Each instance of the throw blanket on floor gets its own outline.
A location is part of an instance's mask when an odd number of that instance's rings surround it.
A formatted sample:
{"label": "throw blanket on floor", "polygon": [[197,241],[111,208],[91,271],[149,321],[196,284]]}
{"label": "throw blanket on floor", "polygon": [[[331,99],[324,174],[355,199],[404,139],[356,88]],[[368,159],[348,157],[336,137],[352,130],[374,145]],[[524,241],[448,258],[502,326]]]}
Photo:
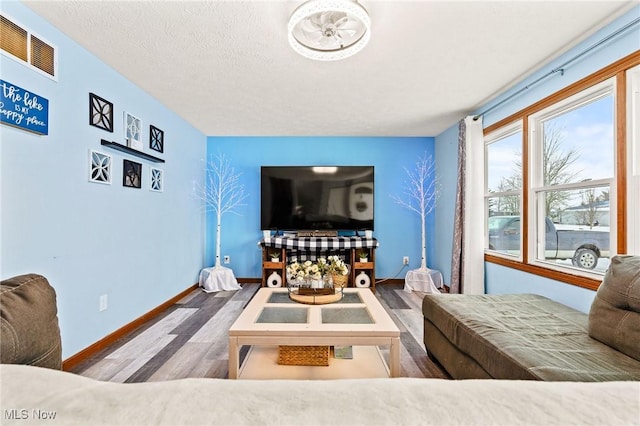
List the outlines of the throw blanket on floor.
{"label": "throw blanket on floor", "polygon": [[640,382],[604,382],[600,383],[474,380],[452,381],[448,380],[405,378],[313,381],[193,379],[133,384],[103,382],[65,372],[21,365],[0,365],[2,425],[50,424],[56,425],[368,425],[640,425]]}

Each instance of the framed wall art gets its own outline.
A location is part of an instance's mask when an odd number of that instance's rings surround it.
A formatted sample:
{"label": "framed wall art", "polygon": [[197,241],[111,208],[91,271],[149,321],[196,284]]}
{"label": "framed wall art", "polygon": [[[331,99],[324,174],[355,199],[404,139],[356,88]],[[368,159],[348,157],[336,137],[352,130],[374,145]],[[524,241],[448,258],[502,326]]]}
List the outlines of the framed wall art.
{"label": "framed wall art", "polygon": [[143,151],[142,132],[142,121],[135,116],[125,111],[124,116],[124,120],[125,138],[128,147],[138,150]]}
{"label": "framed wall art", "polygon": [[156,192],[163,192],[163,170],[151,167],[150,170],[150,190]]}
{"label": "framed wall art", "polygon": [[142,165],[143,164],[124,159],[123,162],[123,186],[128,187],[137,188],[141,188],[142,174]]}
{"label": "framed wall art", "polygon": [[89,124],[109,132],[113,132],[113,104],[105,99],[93,93],[89,93]]}
{"label": "framed wall art", "polygon": [[94,183],[111,184],[112,172],[112,156],[99,152],[100,151],[89,150],[89,181]]}
{"label": "framed wall art", "polygon": [[150,148],[163,154],[164,142],[164,131],[150,124],[149,144]]}
{"label": "framed wall art", "polygon": [[[48,135],[49,113],[49,101],[42,96],[22,88],[7,81],[0,79],[0,123],[23,130],[39,135]],[[4,16],[3,14],[3,28],[2,37],[11,39],[11,36],[5,37]],[[3,38],[2,43],[2,49],[5,50],[5,42]],[[8,40],[9,45],[16,40]]]}

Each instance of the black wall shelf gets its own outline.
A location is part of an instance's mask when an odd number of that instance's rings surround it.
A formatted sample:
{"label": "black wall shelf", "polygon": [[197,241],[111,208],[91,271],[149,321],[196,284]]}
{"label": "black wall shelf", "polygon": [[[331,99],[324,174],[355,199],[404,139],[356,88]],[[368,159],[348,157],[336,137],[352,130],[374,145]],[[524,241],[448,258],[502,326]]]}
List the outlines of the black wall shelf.
{"label": "black wall shelf", "polygon": [[102,139],[101,141],[101,145],[123,152],[154,162],[159,163],[163,163],[166,161],[164,160],[146,153],[126,146],[118,143],[109,141]]}

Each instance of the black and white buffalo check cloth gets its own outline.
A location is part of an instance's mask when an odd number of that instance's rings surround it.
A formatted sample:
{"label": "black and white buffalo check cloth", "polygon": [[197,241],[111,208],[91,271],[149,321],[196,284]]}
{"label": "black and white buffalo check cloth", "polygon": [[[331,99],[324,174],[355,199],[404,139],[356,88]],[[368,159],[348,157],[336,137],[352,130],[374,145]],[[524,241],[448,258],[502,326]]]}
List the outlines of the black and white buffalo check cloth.
{"label": "black and white buffalo check cloth", "polygon": [[379,245],[375,238],[370,238],[353,236],[349,237],[296,237],[272,236],[267,237],[260,241],[260,245],[265,247],[280,248],[284,248],[290,250],[313,251],[339,251],[357,248],[375,248]]}

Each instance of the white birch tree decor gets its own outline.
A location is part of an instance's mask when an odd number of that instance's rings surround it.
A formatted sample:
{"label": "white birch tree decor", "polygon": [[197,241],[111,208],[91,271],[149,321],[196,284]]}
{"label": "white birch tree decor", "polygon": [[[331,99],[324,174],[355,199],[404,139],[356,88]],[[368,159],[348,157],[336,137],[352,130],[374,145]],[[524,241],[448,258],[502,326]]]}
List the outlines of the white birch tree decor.
{"label": "white birch tree decor", "polygon": [[[244,202],[248,196],[240,179],[241,174],[236,172],[229,159],[224,154],[220,153],[218,155],[209,159],[206,169],[207,180],[205,185],[196,185],[196,192],[199,197],[204,203],[204,207],[206,211],[215,213],[216,217],[216,231],[215,266],[210,272],[211,275],[219,274],[224,276],[225,273],[231,269],[221,266],[221,227],[222,217],[227,213],[239,214],[237,211],[238,208],[245,205]],[[235,278],[232,278],[236,286]],[[227,291],[230,288],[222,288]]]}
{"label": "white birch tree decor", "polygon": [[435,163],[432,157],[425,152],[416,163],[415,169],[411,170],[404,168],[407,178],[401,195],[391,195],[396,203],[418,214],[421,219],[421,270],[427,270],[426,241],[426,218],[435,208],[439,194],[438,181],[435,171]]}

